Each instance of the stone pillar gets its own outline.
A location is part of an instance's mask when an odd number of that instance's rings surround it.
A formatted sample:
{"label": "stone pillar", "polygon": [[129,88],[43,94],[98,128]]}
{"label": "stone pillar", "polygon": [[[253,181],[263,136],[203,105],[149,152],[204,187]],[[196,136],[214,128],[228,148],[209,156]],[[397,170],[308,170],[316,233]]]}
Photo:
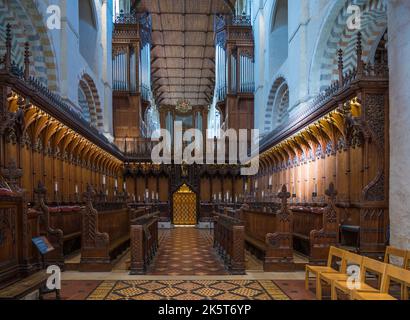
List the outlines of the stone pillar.
{"label": "stone pillar", "polygon": [[101,36],[101,44],[103,47],[103,67],[102,78],[104,86],[104,122],[103,120],[104,128],[104,132],[107,138],[113,141],[113,102],[112,95],[113,97],[112,84],[112,38],[113,28],[111,23],[113,14],[112,11],[112,6],[110,0],[103,0],[102,2],[101,17],[102,21]]}
{"label": "stone pillar", "polygon": [[403,248],[410,249],[410,145],[407,140],[410,133],[410,108],[408,104],[410,100],[410,65],[406,62],[410,54],[410,21],[408,18],[410,15],[410,3],[406,0],[391,0],[387,2],[388,4],[388,42],[389,64],[390,74],[389,79],[390,89],[390,186],[389,190],[390,194],[390,229],[391,245]]}

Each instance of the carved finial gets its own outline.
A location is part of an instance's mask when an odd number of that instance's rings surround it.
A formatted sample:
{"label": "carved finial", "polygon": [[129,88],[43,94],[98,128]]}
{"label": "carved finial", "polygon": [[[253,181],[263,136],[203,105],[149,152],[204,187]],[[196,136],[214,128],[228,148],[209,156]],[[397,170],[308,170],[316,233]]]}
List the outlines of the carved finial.
{"label": "carved finial", "polygon": [[27,81],[29,79],[30,73],[30,47],[29,42],[26,42],[25,44],[24,61],[24,67],[25,65],[24,74],[24,79]]}
{"label": "carved finial", "polygon": [[287,205],[287,199],[291,197],[291,195],[287,190],[287,189],[286,185],[283,185],[281,191],[282,192],[279,192],[277,196],[281,199],[282,204],[285,206]]}
{"label": "carved finial", "polygon": [[92,202],[94,198],[95,194],[95,192],[92,186],[88,184],[87,183],[86,192],[83,193],[83,197],[84,201],[88,202]]}
{"label": "carved finial", "polygon": [[6,49],[5,60],[5,64],[6,70],[10,70],[11,66],[11,52],[12,44],[11,29],[11,25],[9,24],[7,24],[6,29]]}
{"label": "carved finial", "polygon": [[340,49],[338,51],[338,64],[339,82],[339,86],[342,86],[343,84],[343,66],[344,68],[343,59],[343,51],[344,50]]}
{"label": "carved finial", "polygon": [[45,198],[47,191],[43,182],[39,181],[38,184],[37,188],[34,189],[34,193],[36,197],[36,204],[39,205],[40,205],[45,202]]}
{"label": "carved finial", "polygon": [[124,153],[127,154],[127,143],[128,135],[126,135],[125,140]]}
{"label": "carved finial", "polygon": [[34,193],[37,194],[41,194],[45,195],[47,191],[47,189],[45,187],[44,183],[41,181],[39,181],[37,186],[38,187],[34,189]]}
{"label": "carved finial", "polygon": [[335,187],[332,181],[329,185],[328,189],[326,190],[325,191],[325,195],[326,195],[331,199],[329,200],[334,201],[337,195],[337,190],[336,192]]}
{"label": "carved finial", "polygon": [[357,35],[357,45],[356,49],[357,55],[357,72],[360,76],[362,74],[363,70],[362,52],[362,36],[360,30]]}

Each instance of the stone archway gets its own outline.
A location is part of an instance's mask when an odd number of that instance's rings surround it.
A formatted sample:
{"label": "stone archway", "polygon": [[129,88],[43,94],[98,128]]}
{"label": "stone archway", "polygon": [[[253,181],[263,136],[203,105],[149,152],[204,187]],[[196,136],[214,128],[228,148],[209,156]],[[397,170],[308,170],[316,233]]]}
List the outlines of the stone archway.
{"label": "stone archway", "polygon": [[265,112],[264,132],[267,133],[275,129],[277,126],[281,124],[286,120],[289,106],[289,89],[285,79],[282,77],[278,77],[273,84],[269,94],[267,105]]}
{"label": "stone archway", "polygon": [[23,67],[24,51],[24,44],[29,41],[31,56],[31,66],[30,74],[52,91],[58,91],[59,87],[58,78],[58,72],[54,53],[44,20],[34,2],[29,0],[7,0],[3,1],[4,5],[0,10],[0,56],[5,50],[5,41],[4,37],[7,24],[11,26],[13,42],[12,45],[12,60],[19,66]]}
{"label": "stone archway", "polygon": [[[318,38],[314,56],[312,62],[309,81],[312,93],[317,93],[327,88],[332,82],[337,80],[338,76],[337,67],[337,50],[342,48],[344,55],[344,71],[351,70],[356,64],[356,51],[357,33],[360,31],[362,35],[362,40],[363,52],[362,57],[364,62],[368,62],[377,46],[387,27],[387,8],[384,0],[345,0],[335,3],[322,27],[322,30]],[[359,6],[361,13],[360,17],[361,23],[360,30],[349,29],[346,23],[351,15],[348,10],[349,5]]]}
{"label": "stone archway", "polygon": [[84,93],[89,110],[90,123],[96,127],[101,131],[103,128],[103,118],[101,105],[98,93],[98,91],[94,82],[88,74],[84,74],[79,82],[79,87]]}

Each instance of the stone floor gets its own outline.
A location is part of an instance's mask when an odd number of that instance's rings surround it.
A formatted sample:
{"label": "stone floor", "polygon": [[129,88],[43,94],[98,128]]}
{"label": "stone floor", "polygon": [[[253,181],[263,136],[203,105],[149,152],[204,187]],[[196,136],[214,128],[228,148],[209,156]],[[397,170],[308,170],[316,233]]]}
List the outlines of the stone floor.
{"label": "stone floor", "polygon": [[[192,280],[83,280],[63,280],[61,294],[63,300],[314,300],[315,296],[313,292],[304,290],[304,280]],[[45,296],[46,299],[55,299],[52,293]]]}
{"label": "stone floor", "polygon": [[[312,291],[306,291],[304,287],[304,272],[273,273],[263,272],[263,266],[261,261],[249,252],[245,255],[247,274],[242,276],[229,274],[213,248],[212,234],[209,230],[192,228],[176,228],[159,231],[159,249],[156,256],[147,271],[147,275],[131,276],[128,271],[129,259],[129,253],[122,256],[114,267],[112,272],[88,273],[70,271],[62,273],[62,298],[66,300],[100,300],[135,299],[139,300],[152,299],[169,299],[188,300],[192,299],[239,300],[245,299],[280,300],[311,300],[316,298]],[[50,295],[45,298],[53,299],[54,295]]]}
{"label": "stone floor", "polygon": [[147,270],[147,275],[167,275],[171,276],[178,275],[224,275],[228,274],[223,264],[213,249],[212,235],[209,230],[201,230],[187,227],[187,228],[180,227],[166,230],[160,241],[159,249],[153,262]]}

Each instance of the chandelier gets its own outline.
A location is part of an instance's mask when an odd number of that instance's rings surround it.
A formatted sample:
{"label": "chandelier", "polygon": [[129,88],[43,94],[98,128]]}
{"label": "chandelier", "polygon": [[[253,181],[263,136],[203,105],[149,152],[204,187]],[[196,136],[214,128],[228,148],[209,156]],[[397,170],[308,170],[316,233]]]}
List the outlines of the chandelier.
{"label": "chandelier", "polygon": [[192,110],[192,106],[190,104],[187,100],[178,100],[176,106],[176,110],[183,113],[186,113]]}

